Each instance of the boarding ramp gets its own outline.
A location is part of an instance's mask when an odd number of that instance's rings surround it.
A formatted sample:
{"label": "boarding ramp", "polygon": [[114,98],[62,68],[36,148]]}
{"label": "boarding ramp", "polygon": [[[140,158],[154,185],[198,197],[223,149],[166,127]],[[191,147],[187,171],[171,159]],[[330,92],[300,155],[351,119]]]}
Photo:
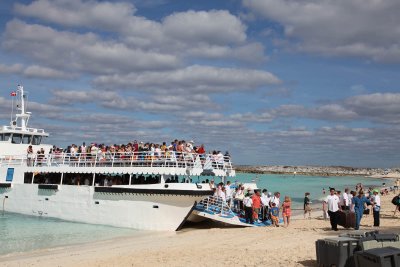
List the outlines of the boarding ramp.
{"label": "boarding ramp", "polygon": [[270,220],[262,222],[254,222],[254,224],[247,223],[241,214],[233,211],[230,206],[226,201],[219,197],[215,196],[209,196],[198,203],[192,212],[190,220],[195,222],[205,218],[209,219],[230,225],[246,227],[251,227],[268,226],[272,224]]}
{"label": "boarding ramp", "polygon": [[192,213],[192,215],[201,217],[209,219],[227,224],[246,227],[250,227],[255,226],[241,221],[238,214],[234,213],[228,203],[220,197],[214,196],[209,196],[198,203]]}

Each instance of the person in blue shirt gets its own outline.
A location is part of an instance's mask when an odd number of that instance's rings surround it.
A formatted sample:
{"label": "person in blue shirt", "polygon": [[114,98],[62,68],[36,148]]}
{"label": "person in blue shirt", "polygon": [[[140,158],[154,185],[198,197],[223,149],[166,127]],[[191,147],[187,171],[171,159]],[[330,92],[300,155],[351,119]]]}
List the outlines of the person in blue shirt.
{"label": "person in blue shirt", "polygon": [[273,225],[277,227],[279,227],[279,207],[276,207],[276,203],[272,203],[272,206],[270,210],[270,217]]}
{"label": "person in blue shirt", "polygon": [[355,216],[356,218],[355,230],[359,230],[360,222],[363,215],[364,209],[366,205],[371,205],[371,202],[364,196],[364,192],[361,190],[360,189],[358,196],[353,197],[352,200],[352,201],[354,205]]}

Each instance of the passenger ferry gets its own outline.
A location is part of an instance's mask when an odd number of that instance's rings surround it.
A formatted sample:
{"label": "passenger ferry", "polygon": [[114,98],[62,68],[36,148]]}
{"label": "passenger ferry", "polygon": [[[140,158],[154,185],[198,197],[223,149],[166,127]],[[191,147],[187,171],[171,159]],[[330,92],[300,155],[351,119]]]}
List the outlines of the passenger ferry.
{"label": "passenger ferry", "polygon": [[[44,143],[49,134],[42,129],[28,128],[28,124],[31,113],[26,111],[26,97],[23,86],[18,86],[16,92],[18,113],[8,126],[0,127],[0,198],[2,211],[45,217],[52,217],[72,221],[148,230],[179,230],[200,201],[213,193],[208,184],[191,182],[192,177],[207,175],[224,178],[235,175],[230,158],[226,157],[217,161],[212,155],[181,152],[163,152],[156,156],[147,152],[113,153],[103,158],[86,154],[53,153],[51,145]],[[28,146],[32,146],[33,153],[27,153]]]}

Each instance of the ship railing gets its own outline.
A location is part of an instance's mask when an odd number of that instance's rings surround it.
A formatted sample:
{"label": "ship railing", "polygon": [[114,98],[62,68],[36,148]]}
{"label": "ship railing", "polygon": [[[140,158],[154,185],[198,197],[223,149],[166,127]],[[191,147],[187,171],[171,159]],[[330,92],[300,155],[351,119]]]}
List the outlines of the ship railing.
{"label": "ship railing", "polygon": [[218,196],[209,196],[198,203],[196,207],[197,209],[198,210],[212,214],[217,214],[223,216],[235,216],[235,215],[232,210],[230,205],[222,198]]}
{"label": "ship railing", "polygon": [[3,125],[2,130],[7,131],[13,131],[15,130],[20,131],[24,131],[32,133],[45,133],[44,129],[31,128],[27,128],[23,129],[22,127],[18,126],[4,126]]}
{"label": "ship railing", "polygon": [[184,152],[168,151],[152,152],[148,151],[142,152],[118,152],[98,151],[94,153],[62,153],[40,154],[18,155],[0,156],[0,166],[15,166],[22,165],[39,167],[44,166],[60,166],[83,167],[172,167],[192,169],[216,169],[228,171],[233,169],[230,157],[226,157],[217,159],[213,155]]}

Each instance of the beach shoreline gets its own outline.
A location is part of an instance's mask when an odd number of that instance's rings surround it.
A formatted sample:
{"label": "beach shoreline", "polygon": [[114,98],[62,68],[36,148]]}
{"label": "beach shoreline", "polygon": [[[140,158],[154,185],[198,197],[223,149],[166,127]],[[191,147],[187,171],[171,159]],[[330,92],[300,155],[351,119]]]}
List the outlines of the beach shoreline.
{"label": "beach shoreline", "polygon": [[377,178],[388,179],[386,178],[395,179],[400,178],[400,169],[395,168],[390,170],[379,168],[363,168],[340,166],[294,166],[272,165],[262,165],[258,166],[254,165],[236,165],[235,169],[237,173],[269,174],[286,175],[296,175],[319,176],[325,177],[338,176],[358,176],[368,178]]}
{"label": "beach shoreline", "polygon": [[[302,215],[294,216],[289,228],[279,227],[251,227],[247,228],[229,227],[224,227],[220,224],[207,223],[187,226],[180,232],[155,232],[140,236],[115,238],[107,240],[16,254],[0,256],[0,265],[9,267],[20,266],[97,266],[216,266],[255,266],[274,263],[274,266],[316,266],[315,243],[316,239],[325,238],[349,231],[341,227],[338,232],[331,232],[329,222],[322,219],[322,212],[313,212],[313,219],[303,219]],[[394,193],[382,197],[381,227],[377,228],[372,227],[373,223],[372,215],[365,216],[361,223],[361,229],[400,233],[400,213],[393,217],[394,206],[390,202]]]}

